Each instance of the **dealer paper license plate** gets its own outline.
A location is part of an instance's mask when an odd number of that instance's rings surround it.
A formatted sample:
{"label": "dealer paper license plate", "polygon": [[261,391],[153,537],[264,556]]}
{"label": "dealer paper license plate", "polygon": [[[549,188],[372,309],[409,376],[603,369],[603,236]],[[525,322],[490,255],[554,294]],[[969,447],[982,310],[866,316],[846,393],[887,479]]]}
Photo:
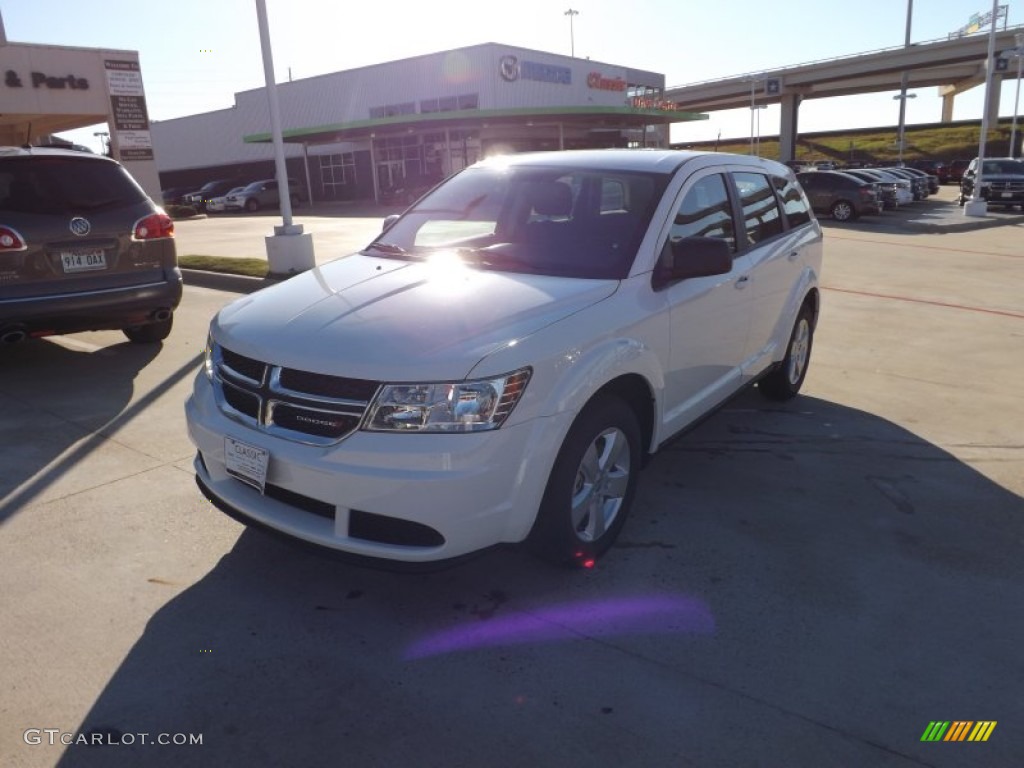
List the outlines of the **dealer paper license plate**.
{"label": "dealer paper license plate", "polygon": [[225,437],[225,462],[227,472],[238,479],[255,487],[262,493],[264,492],[270,457],[269,451],[263,448],[249,444],[231,437]]}

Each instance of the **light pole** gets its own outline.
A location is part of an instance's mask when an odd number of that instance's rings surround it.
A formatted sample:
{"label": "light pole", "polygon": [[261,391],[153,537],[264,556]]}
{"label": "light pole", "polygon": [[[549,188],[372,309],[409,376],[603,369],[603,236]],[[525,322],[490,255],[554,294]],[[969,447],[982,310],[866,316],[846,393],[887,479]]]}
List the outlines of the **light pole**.
{"label": "light pole", "polygon": [[94,137],[99,137],[101,148],[101,154],[105,155],[109,155],[109,132],[103,131],[93,133]]}
{"label": "light pole", "polygon": [[[903,161],[903,152],[905,144],[905,104],[906,100],[916,98],[916,94],[907,94],[905,91],[905,82],[903,87],[901,93],[893,97],[894,100],[900,100],[899,122],[897,142],[898,148],[898,162],[902,167]],[[904,80],[906,76],[904,72]]]}
{"label": "light pole", "polygon": [[[915,96],[908,96],[907,91],[908,77],[905,69],[901,74],[900,94],[894,98],[900,101],[898,124],[898,162],[902,166],[905,128],[906,100]],[[912,18],[913,0],[907,0],[907,14],[905,30],[905,50],[910,48]]]}
{"label": "light pole", "polygon": [[751,112],[750,125],[750,155],[755,155],[755,112],[758,107],[756,103],[756,88],[757,84],[763,82],[764,78],[754,77],[749,80],[751,86],[750,97],[750,108]]}
{"label": "light pole", "polygon": [[570,8],[563,14],[569,17],[570,23],[571,56],[574,58],[574,33],[573,16],[579,15],[579,11]]}
{"label": "light pole", "polygon": [[1014,112],[1012,124],[1010,147],[1010,156],[1015,157],[1016,141],[1016,136],[1020,90],[1020,83],[1022,75],[1022,60],[1024,60],[1024,33],[1017,33],[1014,38],[1015,44],[1015,52],[1017,59],[1017,77]]}
{"label": "light pole", "polygon": [[998,16],[998,8],[999,0],[993,0],[992,15],[987,51],[987,60],[985,90],[982,119],[979,142],[977,171],[973,180],[973,187],[970,199],[964,203],[964,215],[974,217],[987,217],[987,202],[981,195],[987,135],[989,128],[989,101],[992,96],[992,90],[995,62],[996,21]]}

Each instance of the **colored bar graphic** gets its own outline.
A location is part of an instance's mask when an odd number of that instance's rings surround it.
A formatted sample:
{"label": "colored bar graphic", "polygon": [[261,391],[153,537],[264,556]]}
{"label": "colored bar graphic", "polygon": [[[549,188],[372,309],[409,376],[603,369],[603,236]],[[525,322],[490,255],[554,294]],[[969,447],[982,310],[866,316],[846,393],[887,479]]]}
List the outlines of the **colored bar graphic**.
{"label": "colored bar graphic", "polygon": [[997,723],[997,721],[979,721],[968,738],[969,741],[987,741],[989,738]]}
{"label": "colored bar graphic", "polygon": [[930,721],[921,737],[921,742],[935,742],[942,741],[953,742],[974,741],[979,742],[988,741],[998,721]]}
{"label": "colored bar graphic", "polygon": [[922,736],[920,741],[940,741],[950,725],[948,721],[931,721]]}
{"label": "colored bar graphic", "polygon": [[954,721],[944,740],[945,741],[963,741],[966,737],[968,730],[974,723],[970,721]]}

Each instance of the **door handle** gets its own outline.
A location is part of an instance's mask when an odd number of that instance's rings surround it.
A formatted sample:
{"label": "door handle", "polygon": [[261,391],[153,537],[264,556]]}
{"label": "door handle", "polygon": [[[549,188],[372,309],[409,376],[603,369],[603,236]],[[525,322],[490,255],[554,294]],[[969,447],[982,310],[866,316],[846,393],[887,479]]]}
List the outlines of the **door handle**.
{"label": "door handle", "polygon": [[744,289],[749,281],[749,275],[742,275],[735,281],[734,286],[738,289]]}
{"label": "door handle", "polygon": [[796,261],[799,255],[798,251],[794,251],[790,253],[789,253],[787,257],[788,261],[792,262]]}

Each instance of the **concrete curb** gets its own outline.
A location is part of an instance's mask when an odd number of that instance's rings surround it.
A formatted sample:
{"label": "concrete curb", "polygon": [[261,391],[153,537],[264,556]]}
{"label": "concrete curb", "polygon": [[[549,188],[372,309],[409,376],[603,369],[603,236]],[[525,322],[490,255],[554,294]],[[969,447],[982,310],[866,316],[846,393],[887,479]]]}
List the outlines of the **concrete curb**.
{"label": "concrete curb", "polygon": [[1019,216],[996,218],[975,218],[965,217],[964,221],[952,223],[939,223],[907,221],[898,226],[915,232],[928,233],[958,233],[1024,223],[1024,215]]}
{"label": "concrete curb", "polygon": [[204,287],[224,291],[248,294],[278,283],[285,279],[271,277],[261,278],[217,272],[182,268],[181,271],[185,285]]}

